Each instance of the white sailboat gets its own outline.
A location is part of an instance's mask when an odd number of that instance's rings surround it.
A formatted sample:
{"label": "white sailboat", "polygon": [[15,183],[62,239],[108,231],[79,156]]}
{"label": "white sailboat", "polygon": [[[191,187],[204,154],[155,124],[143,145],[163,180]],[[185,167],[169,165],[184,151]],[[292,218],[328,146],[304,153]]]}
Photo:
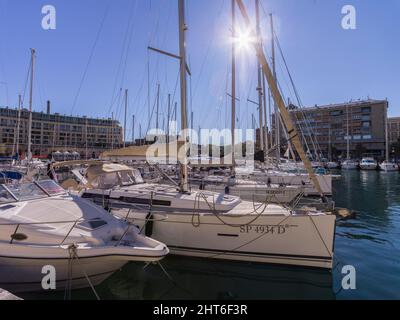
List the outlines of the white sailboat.
{"label": "white sailboat", "polygon": [[43,290],[41,283],[44,276],[42,272],[43,266],[54,266],[56,273],[56,289],[70,288],[75,289],[99,284],[129,261],[137,261],[152,262],[160,260],[168,254],[168,248],[162,243],[139,234],[137,227],[128,224],[122,220],[114,217],[100,207],[84,199],[67,194],[55,181],[48,180],[33,183],[14,185],[0,185],[0,288],[10,288],[13,292],[28,291],[39,291]]}
{"label": "white sailboat", "polygon": [[89,167],[86,173],[87,184],[80,194],[84,198],[89,199],[112,210],[112,213],[133,223],[139,225],[146,235],[166,243],[172,254],[197,257],[271,263],[328,268],[332,268],[333,246],[336,216],[316,211],[292,211],[281,206],[268,203],[259,203],[251,201],[242,201],[237,197],[206,191],[181,192],[171,185],[167,185],[144,183],[138,171],[132,168],[111,164],[102,165]]}
{"label": "white sailboat", "polygon": [[386,156],[385,161],[384,161],[380,164],[379,165],[380,170],[387,172],[397,171],[400,169],[399,168],[398,164],[391,162],[390,163],[389,150],[389,143],[388,124],[388,113],[386,108],[385,125],[385,154]]}
{"label": "white sailboat", "polygon": [[352,160],[350,157],[350,141],[351,139],[349,129],[349,112],[348,107],[349,109],[348,105],[346,110],[347,122],[347,134],[346,138],[347,144],[347,155],[346,160],[344,160],[341,164],[341,169],[346,170],[354,170],[358,169],[359,165],[358,161]]}
{"label": "white sailboat", "polygon": [[[238,197],[199,190],[190,191],[188,187],[188,177],[184,159],[180,159],[181,167],[181,180],[179,189],[170,185],[144,183],[135,171],[114,168],[110,165],[87,169],[87,188],[81,191],[81,197],[89,198],[110,208],[114,214],[141,225],[147,235],[166,243],[173,254],[207,258],[224,259],[328,268],[332,268],[333,248],[335,233],[335,216],[329,213],[314,211],[293,211],[277,205],[240,200]],[[182,129],[186,129],[186,107],[185,32],[187,28],[184,17],[184,0],[179,0],[179,21],[181,72],[181,101]],[[259,43],[256,47],[259,53],[264,74],[268,74],[267,78],[276,100],[280,98],[276,84],[272,80],[271,72]],[[291,122],[287,122],[295,148],[301,148],[301,142],[296,140],[296,131]],[[320,195],[323,193],[314,174],[310,173]],[[232,0],[232,15],[235,20],[235,0]],[[241,1],[237,1],[244,15],[246,12]],[[303,160],[305,156],[301,149],[297,149]],[[278,100],[279,109],[283,104]],[[290,121],[285,113],[285,120]],[[311,165],[306,163],[307,169]],[[250,23],[247,17],[248,28]],[[186,153],[182,152],[185,159]]]}

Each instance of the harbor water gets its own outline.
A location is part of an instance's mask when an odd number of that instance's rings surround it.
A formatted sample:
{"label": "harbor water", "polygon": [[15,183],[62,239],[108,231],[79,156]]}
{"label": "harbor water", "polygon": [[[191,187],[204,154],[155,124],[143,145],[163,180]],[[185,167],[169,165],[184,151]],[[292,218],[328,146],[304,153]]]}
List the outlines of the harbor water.
{"label": "harbor water", "polygon": [[[332,272],[318,270],[226,261],[197,259],[170,256],[161,262],[166,272],[158,265],[150,265],[144,268],[144,264],[130,263],[95,289],[101,299],[286,299],[400,299],[400,172],[386,173],[380,172],[338,171],[342,176],[340,180],[334,181],[334,199],[336,206],[348,208],[357,211],[356,219],[338,221],[335,245],[335,263]],[[356,271],[356,290],[343,290],[341,284],[343,278],[342,269],[346,265],[353,265]],[[64,292],[42,294],[24,294],[22,298],[49,299],[63,299]],[[95,299],[94,293],[89,289],[72,291],[72,299]]]}

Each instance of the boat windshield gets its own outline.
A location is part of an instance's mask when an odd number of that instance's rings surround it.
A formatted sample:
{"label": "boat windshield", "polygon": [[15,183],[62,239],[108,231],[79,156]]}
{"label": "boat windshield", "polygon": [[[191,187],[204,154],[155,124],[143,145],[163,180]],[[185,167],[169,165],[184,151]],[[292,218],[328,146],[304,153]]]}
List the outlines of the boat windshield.
{"label": "boat windshield", "polygon": [[26,184],[22,184],[8,185],[7,187],[18,200],[21,201],[31,200],[43,198],[48,197],[48,196],[39,186],[34,183],[30,183]]}
{"label": "boat windshield", "polygon": [[0,185],[0,204],[8,203],[11,202],[15,202],[16,200],[6,188],[2,185]]}
{"label": "boat windshield", "polygon": [[37,184],[43,189],[51,196],[56,195],[65,194],[66,192],[64,189],[55,182],[52,180],[44,180],[42,181],[38,181]]}

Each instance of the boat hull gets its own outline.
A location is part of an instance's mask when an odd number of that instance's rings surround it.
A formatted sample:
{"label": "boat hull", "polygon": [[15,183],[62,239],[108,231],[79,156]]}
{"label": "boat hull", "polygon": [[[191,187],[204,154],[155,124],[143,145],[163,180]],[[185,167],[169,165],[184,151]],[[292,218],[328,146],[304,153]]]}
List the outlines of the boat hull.
{"label": "boat hull", "polygon": [[389,172],[398,171],[399,169],[398,165],[394,163],[390,163],[388,164],[380,164],[379,166],[380,170],[381,170],[385,172]]}
{"label": "boat hull", "polygon": [[[190,214],[169,212],[158,213],[154,212],[152,216],[151,230],[145,228],[150,225],[145,223],[147,212],[140,212],[132,210],[129,216],[130,220],[145,230],[147,235],[165,243],[170,250],[171,254],[204,258],[232,260],[322,268],[331,269],[334,247],[335,225],[336,218],[332,215],[317,215],[313,216],[305,215],[267,215],[232,216],[228,214],[198,214],[194,213]],[[126,210],[113,210],[113,213],[119,216],[126,216]]]}
{"label": "boat hull", "polygon": [[[130,261],[137,261],[152,262],[160,260],[168,253],[168,249],[164,252],[161,251],[149,253],[143,250],[143,256],[138,252],[132,254],[129,247],[115,247],[109,248],[105,247],[96,249],[77,249],[78,258],[71,259],[70,252],[67,246],[59,247],[52,247],[28,246],[12,244],[0,244],[0,287],[16,292],[34,292],[43,291],[42,281],[47,273],[42,273],[44,266],[51,266],[55,268],[55,276],[56,286],[55,290],[62,290],[70,285],[72,289],[77,289],[89,287],[90,283],[95,286],[99,284]],[[89,284],[87,277],[91,280]],[[72,269],[69,267],[72,262]]]}

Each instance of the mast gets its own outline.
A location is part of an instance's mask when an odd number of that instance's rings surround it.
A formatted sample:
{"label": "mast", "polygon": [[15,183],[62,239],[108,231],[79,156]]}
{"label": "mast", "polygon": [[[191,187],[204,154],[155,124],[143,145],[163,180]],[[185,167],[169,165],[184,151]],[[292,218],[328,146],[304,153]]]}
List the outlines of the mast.
{"label": "mast", "polygon": [[179,40],[180,62],[180,74],[181,108],[181,129],[184,136],[184,142],[185,140],[184,148],[185,148],[183,161],[180,161],[180,170],[181,174],[180,179],[180,192],[188,192],[188,170],[186,164],[186,157],[187,127],[187,89],[186,66],[186,43],[185,34],[187,27],[185,21],[185,0],[178,0],[179,22]]}
{"label": "mast", "polygon": [[127,113],[128,101],[128,89],[126,89],[125,92],[125,106],[124,123],[124,133],[123,146],[125,149],[127,137],[126,134]]}
{"label": "mast", "polygon": [[88,120],[86,117],[85,126],[85,139],[86,137],[85,145],[85,149],[86,161],[88,158]]}
{"label": "mast", "polygon": [[142,127],[140,122],[139,124],[139,144],[141,147],[142,143]]}
{"label": "mast", "polygon": [[112,112],[112,116],[111,131],[111,145],[113,151],[114,149],[114,112]]}
{"label": "mast", "polygon": [[31,49],[31,67],[30,88],[29,109],[28,135],[28,153],[27,157],[29,161],[32,159],[32,150],[31,152],[32,146],[32,113],[33,93],[33,83],[34,79],[35,61],[35,53],[36,53],[35,49]]}
{"label": "mast", "polygon": [[329,157],[328,157],[330,162],[331,160],[332,162],[332,153],[331,138],[331,126],[329,126],[329,135],[328,139],[329,139],[328,149]]}
{"label": "mast", "polygon": [[232,94],[231,100],[232,106],[231,104],[232,109],[231,114],[232,112],[231,131],[231,150],[232,160],[231,175],[234,176],[235,174],[235,128],[236,122],[235,124],[236,114],[236,45],[235,41],[236,35],[236,28],[235,5],[235,0],[231,0],[232,20],[232,64],[231,68],[232,76],[232,89],[231,96]]}
{"label": "mast", "polygon": [[16,154],[18,155],[18,159],[17,160],[19,159],[19,146],[20,128],[21,110],[21,105],[22,99],[21,94],[19,94],[18,101],[18,117],[17,124],[16,141]]}
{"label": "mast", "polygon": [[133,115],[132,120],[132,142],[134,146],[135,144],[135,115]]}
{"label": "mast", "polygon": [[[257,65],[258,73],[258,84],[257,88],[258,96],[259,114],[260,138],[260,150],[264,152],[265,151],[264,144],[264,128],[263,121],[264,123],[263,114],[263,100],[262,79],[262,68],[260,63],[258,61],[258,67]],[[260,21],[259,4],[259,0],[255,0],[256,8],[256,24],[257,40],[262,46],[261,38]],[[265,155],[264,153],[264,157],[265,159]]]}
{"label": "mast", "polygon": [[387,102],[385,113],[385,131],[386,149],[386,161],[389,162],[389,143],[388,126],[388,104]]}
{"label": "mast", "polygon": [[157,89],[157,101],[156,118],[156,129],[158,132],[159,126],[159,108],[160,92],[160,85],[158,82]]}
{"label": "mast", "polygon": [[[275,140],[276,148],[276,154],[277,162],[280,163],[280,123],[279,119],[280,115],[278,108],[274,100],[275,122],[275,134],[276,142]],[[277,80],[276,69],[275,48],[275,34],[274,30],[273,17],[272,12],[270,15],[271,37],[271,41],[272,63],[272,70],[273,78],[276,83]]]}
{"label": "mast", "polygon": [[350,144],[349,127],[349,108],[347,104],[346,108],[347,122],[347,160],[351,159],[350,158]]}
{"label": "mast", "polygon": [[168,102],[167,119],[166,141],[167,145],[169,143],[170,129],[170,121],[171,105],[171,94],[168,94]]}
{"label": "mast", "polygon": [[[258,58],[263,68],[263,72],[266,77],[269,86],[276,105],[279,109],[290,139],[297,151],[315,187],[324,201],[326,200],[318,180],[312,168],[310,160],[307,157],[305,153],[299,136],[288,110],[286,108],[285,103],[279,91],[279,89],[262,48],[259,43],[253,43]],[[251,29],[251,23],[245,7],[242,0],[236,0],[241,12],[247,27]]]}

